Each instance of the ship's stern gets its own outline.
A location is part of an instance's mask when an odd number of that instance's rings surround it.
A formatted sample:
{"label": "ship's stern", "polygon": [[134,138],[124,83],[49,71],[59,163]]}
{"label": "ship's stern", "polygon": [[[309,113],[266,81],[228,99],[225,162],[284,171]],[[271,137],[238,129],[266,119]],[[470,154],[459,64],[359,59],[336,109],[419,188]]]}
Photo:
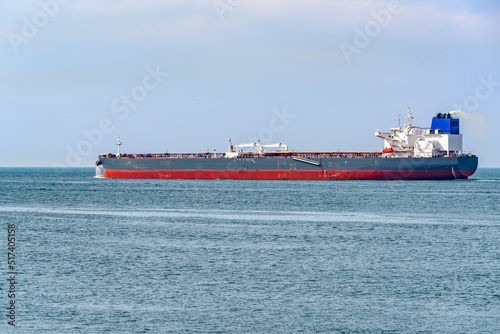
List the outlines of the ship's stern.
{"label": "ship's stern", "polygon": [[478,165],[478,160],[477,156],[471,155],[470,156],[466,156],[458,157],[457,160],[457,167],[453,169],[453,173],[456,179],[467,179],[474,174],[477,169]]}

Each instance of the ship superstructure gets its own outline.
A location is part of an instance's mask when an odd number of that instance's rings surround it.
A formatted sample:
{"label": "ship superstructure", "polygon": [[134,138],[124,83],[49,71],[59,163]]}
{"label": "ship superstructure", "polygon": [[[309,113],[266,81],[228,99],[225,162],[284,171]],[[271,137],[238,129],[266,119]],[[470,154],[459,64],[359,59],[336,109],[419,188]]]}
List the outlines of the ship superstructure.
{"label": "ship superstructure", "polygon": [[409,108],[408,110],[408,123],[402,127],[400,124],[401,116],[398,120],[398,126],[391,128],[390,132],[381,132],[377,131],[375,135],[380,138],[384,139],[384,147],[382,151],[385,157],[403,157],[407,158],[412,157],[420,158],[439,157],[454,155],[459,155],[463,153],[463,136],[459,130],[459,118],[453,118],[452,113],[439,113],[432,119],[431,128],[425,128],[411,125],[413,117]]}

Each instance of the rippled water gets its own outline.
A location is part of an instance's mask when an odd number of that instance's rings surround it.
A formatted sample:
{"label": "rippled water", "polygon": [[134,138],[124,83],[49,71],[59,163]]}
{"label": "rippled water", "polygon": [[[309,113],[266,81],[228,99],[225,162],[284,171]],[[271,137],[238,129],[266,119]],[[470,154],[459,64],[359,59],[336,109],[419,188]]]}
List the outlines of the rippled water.
{"label": "rippled water", "polygon": [[[14,331],[3,315],[0,332],[39,333],[90,333],[94,332],[131,333],[274,333],[307,332],[374,333],[427,332],[438,333],[499,332],[500,320],[500,169],[481,169],[468,181],[313,181],[151,180],[111,180],[94,178],[94,169],[18,169],[0,168],[0,212],[4,253],[7,253],[7,224],[16,224],[18,236],[16,242],[17,268],[16,327]],[[0,298],[2,310],[7,308],[7,258],[3,257]]]}

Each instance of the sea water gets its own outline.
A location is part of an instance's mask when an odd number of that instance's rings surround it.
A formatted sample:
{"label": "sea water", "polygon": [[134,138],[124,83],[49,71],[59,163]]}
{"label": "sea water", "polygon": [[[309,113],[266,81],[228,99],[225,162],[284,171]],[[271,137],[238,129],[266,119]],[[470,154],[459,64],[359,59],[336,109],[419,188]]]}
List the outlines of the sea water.
{"label": "sea water", "polygon": [[[480,169],[469,181],[326,181],[140,180],[114,180],[95,178],[95,168],[58,169],[4,168],[0,170],[0,247],[3,253],[0,293],[0,333],[289,333],[296,332],[351,333],[499,333],[500,323],[500,169]],[[8,236],[10,225],[15,227],[15,298],[9,297]],[[8,324],[11,300],[15,302],[15,328]]]}

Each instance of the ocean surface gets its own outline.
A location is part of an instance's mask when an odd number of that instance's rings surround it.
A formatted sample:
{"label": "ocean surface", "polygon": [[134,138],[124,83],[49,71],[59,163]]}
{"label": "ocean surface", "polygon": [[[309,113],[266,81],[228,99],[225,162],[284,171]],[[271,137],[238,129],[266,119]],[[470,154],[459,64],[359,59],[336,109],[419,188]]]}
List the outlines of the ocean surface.
{"label": "ocean surface", "polygon": [[[193,180],[112,180],[95,178],[95,168],[0,168],[0,246],[3,250],[0,282],[1,333],[401,333],[500,333],[500,169],[481,169],[468,181],[273,181]],[[15,224],[15,328],[8,324],[9,303],[8,224]]]}

